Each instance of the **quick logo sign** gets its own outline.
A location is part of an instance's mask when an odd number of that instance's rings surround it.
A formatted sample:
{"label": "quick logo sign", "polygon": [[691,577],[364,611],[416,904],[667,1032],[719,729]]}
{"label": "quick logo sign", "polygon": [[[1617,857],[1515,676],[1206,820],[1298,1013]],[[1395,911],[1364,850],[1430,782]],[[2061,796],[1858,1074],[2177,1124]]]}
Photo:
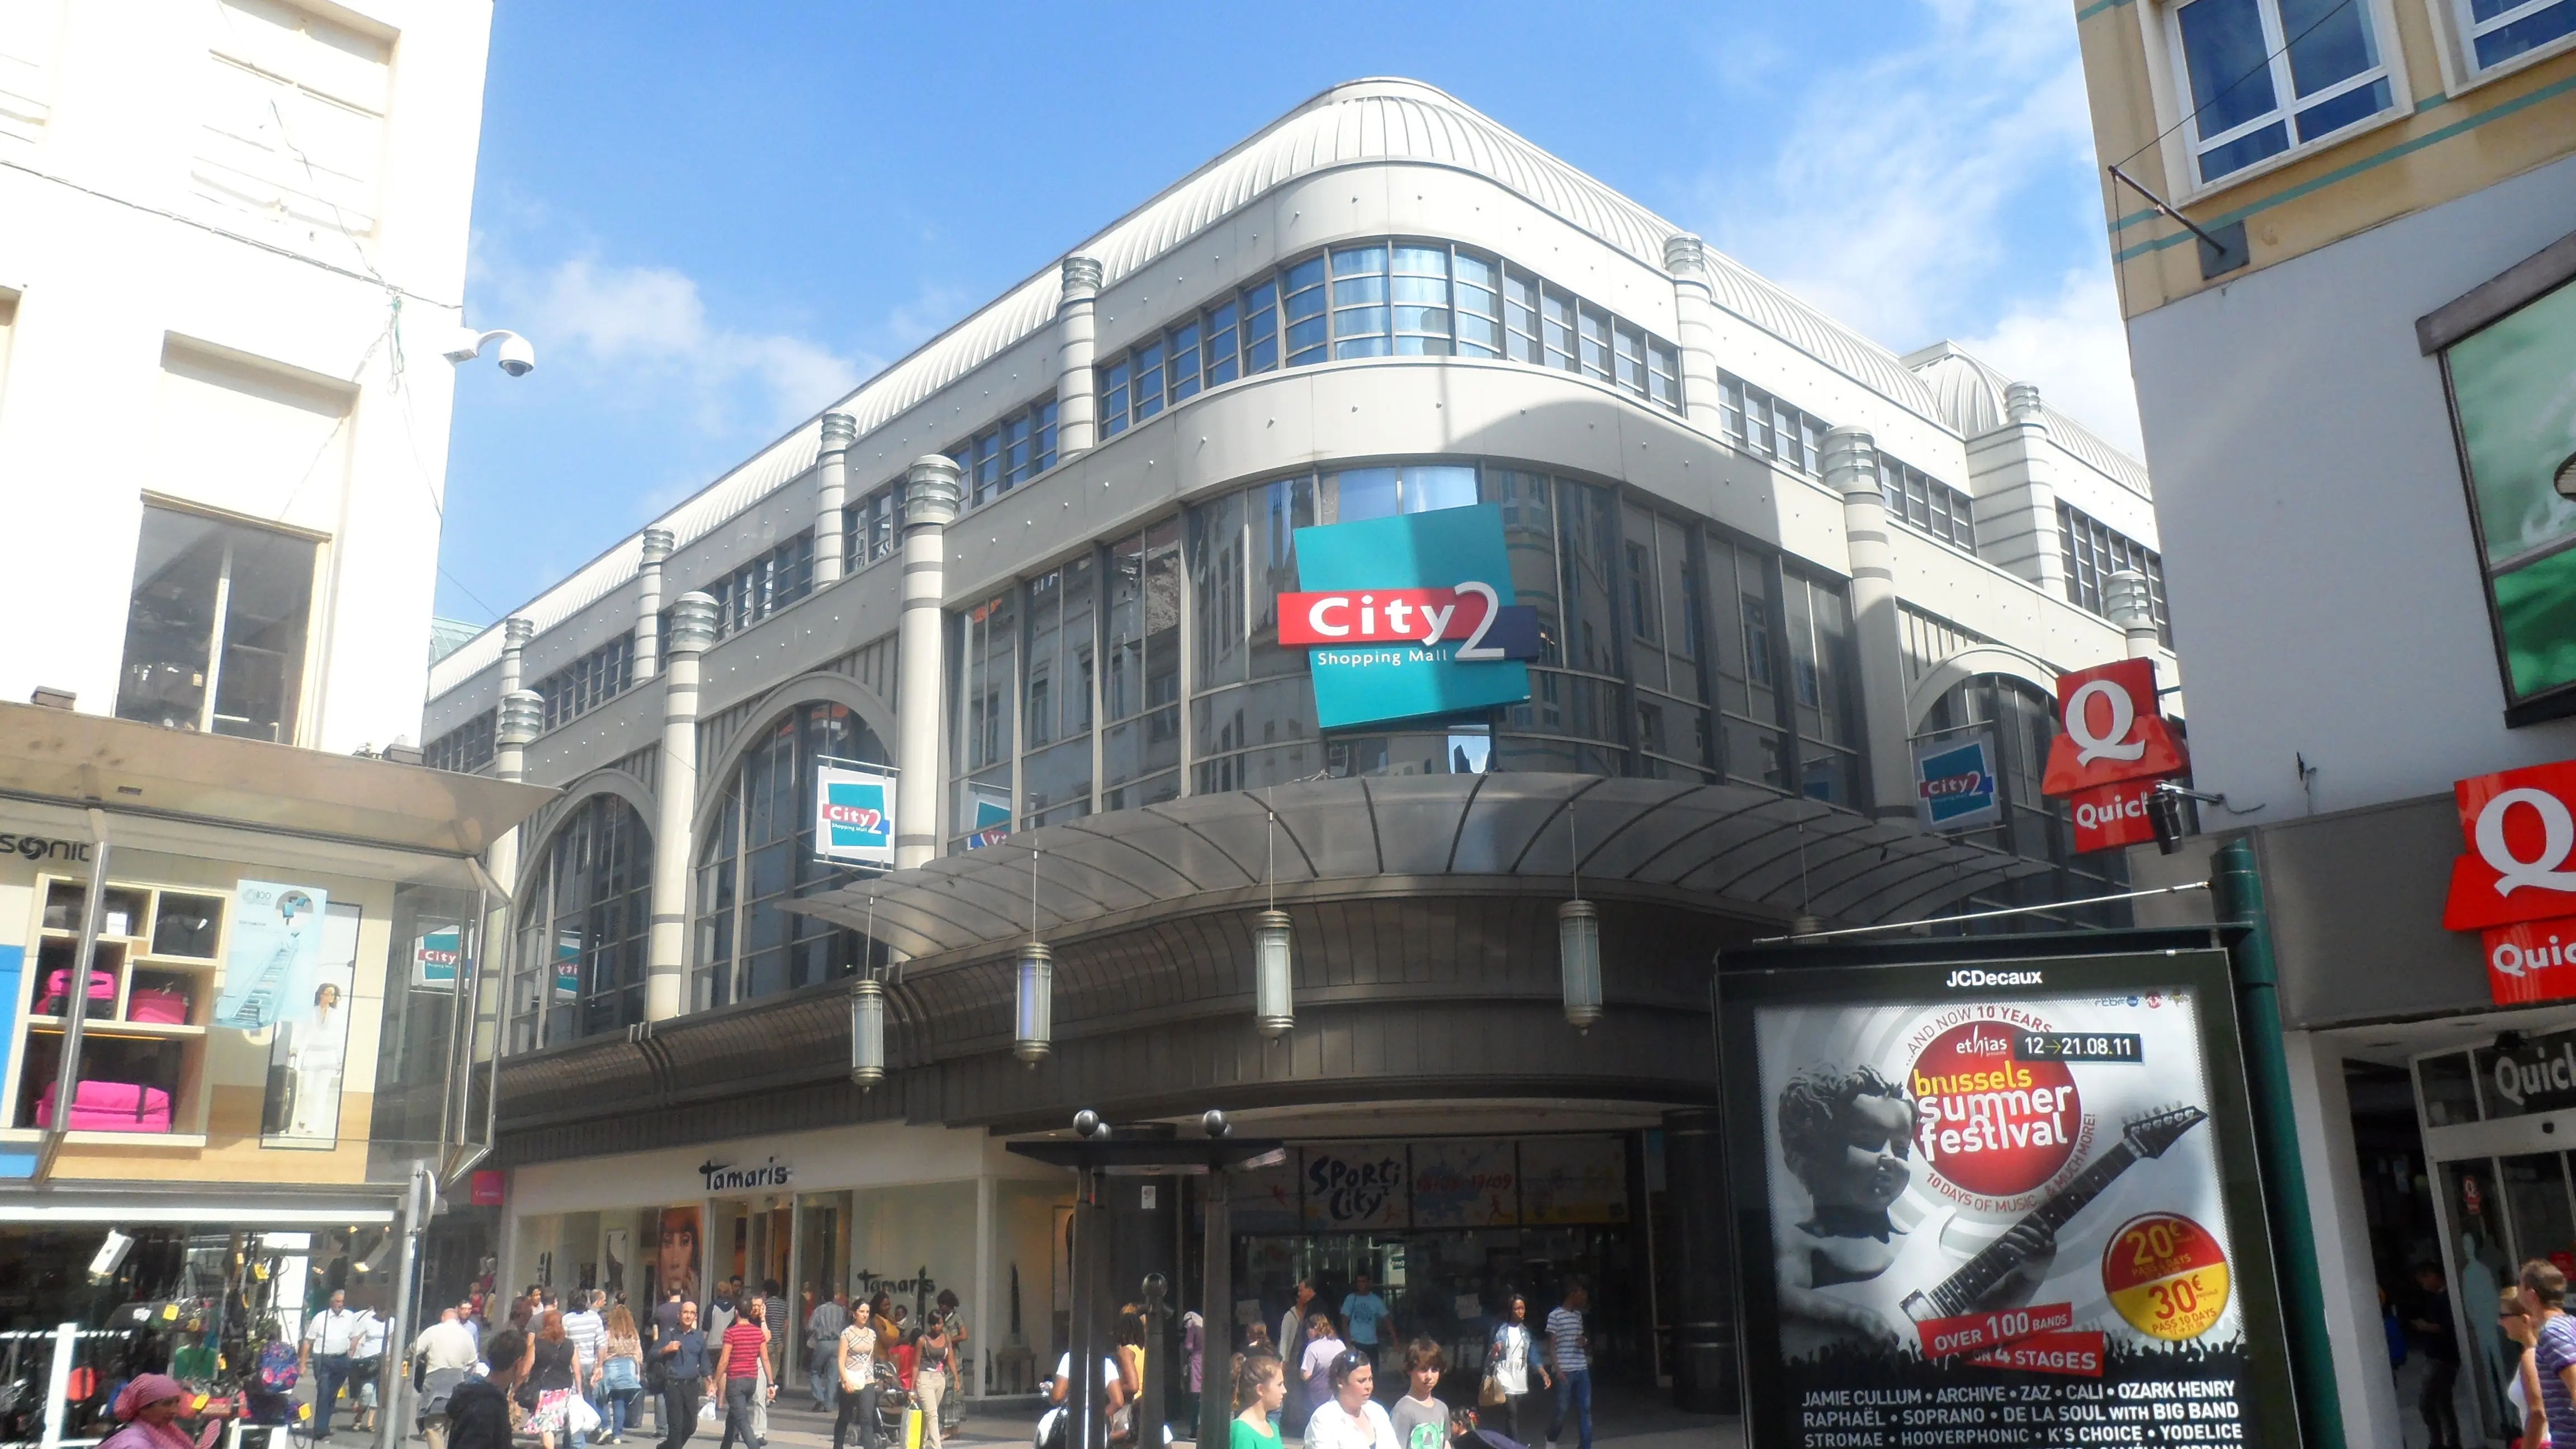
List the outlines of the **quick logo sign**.
{"label": "quick logo sign", "polygon": [[2445,929],[2480,932],[2493,1000],[2503,1005],[2576,996],[2576,762],[2559,762],[2456,781],[2454,789],[2465,850],[2455,861],[2444,913]]}
{"label": "quick logo sign", "polygon": [[2042,794],[2068,797],[2075,824],[2075,849],[2080,853],[2123,847],[2155,839],[2147,802],[2159,781],[2184,772],[2187,762],[2160,708],[2153,660],[2127,659],[2061,675],[2057,682],[2059,732],[2052,742],[2042,781]]}
{"label": "quick logo sign", "polygon": [[1298,529],[1295,536],[1300,591],[1279,596],[1280,643],[1308,649],[1319,725],[1323,730],[1472,713],[1530,698],[1526,659],[1538,656],[1536,611],[1516,604],[1511,593],[1509,562],[1499,506],[1487,504]]}

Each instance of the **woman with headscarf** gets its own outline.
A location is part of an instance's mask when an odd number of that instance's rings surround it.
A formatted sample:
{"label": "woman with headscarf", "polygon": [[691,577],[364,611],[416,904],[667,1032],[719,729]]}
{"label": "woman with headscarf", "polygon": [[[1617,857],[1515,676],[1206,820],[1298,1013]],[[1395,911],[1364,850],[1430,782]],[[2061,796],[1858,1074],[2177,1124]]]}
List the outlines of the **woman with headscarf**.
{"label": "woman with headscarf", "polygon": [[143,1374],[130,1381],[115,1399],[111,1413],[124,1426],[102,1443],[101,1449],[209,1449],[221,1429],[220,1419],[228,1410],[211,1403],[204,1412],[205,1425],[194,1438],[178,1427],[176,1420],[190,1413],[195,1396],[175,1379],[161,1374]]}

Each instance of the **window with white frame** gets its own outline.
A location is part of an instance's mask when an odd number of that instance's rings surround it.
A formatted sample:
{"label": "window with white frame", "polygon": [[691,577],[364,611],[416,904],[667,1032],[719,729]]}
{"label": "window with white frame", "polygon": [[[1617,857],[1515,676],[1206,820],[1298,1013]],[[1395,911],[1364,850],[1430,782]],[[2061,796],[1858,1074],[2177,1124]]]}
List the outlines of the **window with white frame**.
{"label": "window with white frame", "polygon": [[2576,32],[2576,0],[2440,0],[2451,12],[2457,24],[2469,70],[2480,72],[2491,70],[2547,48],[2555,48]]}
{"label": "window with white frame", "polygon": [[202,125],[191,170],[197,196],[226,208],[361,236],[375,230],[384,146],[383,129],[390,88],[391,41],[279,0],[219,0],[208,71],[201,89]]}
{"label": "window with white frame", "polygon": [[[2187,0],[2168,11],[2172,38],[2190,111],[2186,128],[2198,182],[2212,183],[2300,146],[2315,143],[2388,111],[2396,101],[2366,0]],[[2469,0],[2483,7],[2497,0]]]}

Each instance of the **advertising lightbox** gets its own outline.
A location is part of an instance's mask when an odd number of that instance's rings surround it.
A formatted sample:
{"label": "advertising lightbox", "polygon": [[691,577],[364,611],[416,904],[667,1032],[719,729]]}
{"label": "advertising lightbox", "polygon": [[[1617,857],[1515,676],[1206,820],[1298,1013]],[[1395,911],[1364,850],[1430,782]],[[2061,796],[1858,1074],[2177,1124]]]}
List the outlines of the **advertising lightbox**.
{"label": "advertising lightbox", "polygon": [[1530,698],[1526,660],[1539,652],[1535,611],[1515,603],[1500,509],[1491,503],[1297,529],[1294,537],[1301,592],[1279,597],[1281,644],[1307,648],[1319,725],[1327,730],[1400,720],[1466,714]]}
{"label": "advertising lightbox", "polygon": [[2213,950],[1957,963],[1804,967],[1728,972],[1721,981],[1730,1174],[1741,1262],[1749,1440],[1754,1446],[2041,1445],[2100,1442],[2297,1443],[2296,1423],[2224,952]]}

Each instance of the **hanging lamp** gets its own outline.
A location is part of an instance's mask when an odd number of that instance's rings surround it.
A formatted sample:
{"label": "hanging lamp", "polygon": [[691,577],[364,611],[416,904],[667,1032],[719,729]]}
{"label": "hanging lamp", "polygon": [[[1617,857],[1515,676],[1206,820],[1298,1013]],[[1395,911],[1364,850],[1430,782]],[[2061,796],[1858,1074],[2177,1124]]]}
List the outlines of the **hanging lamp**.
{"label": "hanging lamp", "polygon": [[1566,1020],[1583,1034],[1603,1015],[1598,910],[1580,895],[1580,858],[1574,803],[1568,800],[1570,862],[1574,896],[1560,905],[1558,911],[1562,1004]]}
{"label": "hanging lamp", "polygon": [[1294,1028],[1293,971],[1293,925],[1288,914],[1277,909],[1275,895],[1275,811],[1269,811],[1268,858],[1265,875],[1269,896],[1268,908],[1256,914],[1253,932],[1257,1025],[1264,1038],[1275,1041]]}
{"label": "hanging lamp", "polygon": [[876,900],[872,894],[858,978],[854,981],[849,1001],[850,1021],[850,1080],[865,1092],[884,1080],[886,1059],[885,1050],[886,997],[882,983],[875,979],[872,958],[874,951],[873,922]]}
{"label": "hanging lamp", "polygon": [[1031,932],[1017,959],[1013,1054],[1032,1070],[1052,1052],[1052,1001],[1053,955],[1051,947],[1037,937],[1037,888],[1040,851],[1032,850],[1030,872]]}

